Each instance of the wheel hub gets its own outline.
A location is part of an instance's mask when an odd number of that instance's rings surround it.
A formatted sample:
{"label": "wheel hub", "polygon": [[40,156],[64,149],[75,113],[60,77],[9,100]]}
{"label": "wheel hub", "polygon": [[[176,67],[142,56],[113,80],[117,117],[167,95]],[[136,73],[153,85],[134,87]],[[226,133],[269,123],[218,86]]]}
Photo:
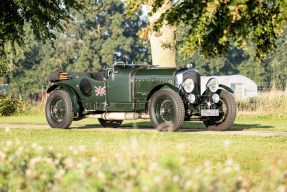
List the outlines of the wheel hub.
{"label": "wheel hub", "polygon": [[157,117],[160,122],[163,122],[172,121],[173,118],[175,114],[174,113],[174,109],[171,100],[167,98],[160,98],[157,103],[156,107]]}
{"label": "wheel hub", "polygon": [[65,112],[65,107],[64,109],[63,101],[60,99],[55,99],[53,103],[52,101],[51,108],[51,116],[56,122],[60,122],[63,121],[64,116]]}

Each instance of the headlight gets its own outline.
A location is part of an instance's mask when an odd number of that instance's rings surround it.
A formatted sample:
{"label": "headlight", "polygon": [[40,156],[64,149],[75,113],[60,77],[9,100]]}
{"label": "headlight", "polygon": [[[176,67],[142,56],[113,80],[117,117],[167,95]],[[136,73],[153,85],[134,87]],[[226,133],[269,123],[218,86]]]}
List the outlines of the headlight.
{"label": "headlight", "polygon": [[194,102],[195,104],[196,98],[194,94],[193,94],[189,94],[187,97],[188,101],[193,104]]}
{"label": "headlight", "polygon": [[185,92],[187,93],[191,93],[194,89],[194,81],[191,79],[186,79],[182,84],[182,86]]}
{"label": "headlight", "polygon": [[212,95],[212,99],[214,103],[218,103],[220,99],[220,96],[219,95],[215,93],[215,94]]}
{"label": "headlight", "polygon": [[216,92],[218,90],[219,86],[218,80],[214,78],[212,78],[208,80],[207,84],[207,88],[212,92]]}

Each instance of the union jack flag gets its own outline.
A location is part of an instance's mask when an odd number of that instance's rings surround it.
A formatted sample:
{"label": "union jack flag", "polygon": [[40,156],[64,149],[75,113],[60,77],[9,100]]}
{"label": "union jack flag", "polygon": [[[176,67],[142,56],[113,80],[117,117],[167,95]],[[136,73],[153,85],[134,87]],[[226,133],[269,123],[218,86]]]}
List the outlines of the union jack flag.
{"label": "union jack flag", "polygon": [[96,97],[97,96],[105,96],[106,94],[106,87],[105,86],[101,87],[103,86],[95,86]]}

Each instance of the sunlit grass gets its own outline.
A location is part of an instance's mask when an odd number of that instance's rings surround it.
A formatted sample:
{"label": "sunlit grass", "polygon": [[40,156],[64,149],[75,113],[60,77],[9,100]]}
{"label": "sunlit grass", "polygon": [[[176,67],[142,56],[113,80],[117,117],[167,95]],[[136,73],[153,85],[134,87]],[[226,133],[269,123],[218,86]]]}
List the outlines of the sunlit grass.
{"label": "sunlit grass", "polygon": [[[286,120],[283,118],[279,118],[266,115],[257,115],[253,113],[239,113],[231,130],[252,131],[287,131]],[[41,125],[48,125],[44,114],[39,115],[33,115],[16,116],[0,117],[0,128],[2,124],[8,124]],[[134,121],[130,120],[128,121],[124,121],[120,128],[127,129],[150,129],[153,127],[150,120],[136,120]],[[92,128],[97,128],[101,127],[99,124],[97,119],[91,118],[87,118],[82,120],[73,122],[71,126],[80,126]],[[202,122],[185,122],[183,126],[184,129],[206,129]]]}
{"label": "sunlit grass", "polygon": [[187,132],[173,133],[150,132],[133,130],[125,131],[115,131],[111,130],[105,131],[92,130],[88,129],[83,130],[73,129],[69,130],[53,129],[10,129],[8,135],[4,129],[0,129],[0,137],[2,141],[9,140],[18,140],[26,144],[36,143],[46,147],[53,146],[57,152],[68,154],[71,152],[67,149],[71,146],[78,146],[83,145],[87,147],[83,157],[87,158],[96,157],[103,162],[110,158],[114,158],[114,154],[118,152],[123,147],[128,149],[137,144],[138,150],[146,154],[146,163],[150,163],[156,160],[171,157],[183,156],[186,160],[186,164],[191,167],[195,167],[204,163],[207,159],[213,163],[223,163],[228,159],[232,159],[240,164],[243,174],[250,179],[255,181],[260,179],[263,173],[261,171],[266,161],[271,161],[274,156],[277,156],[287,150],[287,137],[281,137],[236,136],[228,135],[205,135],[191,134]]}
{"label": "sunlit grass", "polygon": [[[124,150],[130,152],[135,150],[139,153],[145,155],[141,156],[139,169],[151,165],[155,162],[163,162],[168,161],[173,158],[184,158],[184,166],[191,169],[195,169],[199,166],[205,166],[206,161],[210,162],[214,167],[218,164],[223,165],[231,159],[238,164],[241,168],[239,175],[243,175],[253,184],[260,183],[266,176],[266,169],[273,169],[270,163],[283,157],[286,157],[287,145],[287,137],[275,137],[238,135],[214,134],[193,134],[194,131],[206,130],[202,122],[185,122],[183,126],[183,131],[175,133],[164,133],[148,130],[153,130],[150,120],[125,121],[120,128],[110,129],[102,129],[97,120],[91,118],[73,122],[72,129],[40,129],[48,126],[45,117],[43,113],[31,115],[22,115],[6,117],[0,117],[0,137],[3,142],[11,140],[18,141],[24,145],[32,145],[36,143],[46,148],[53,147],[56,153],[61,153],[68,156],[74,152],[68,149],[84,146],[86,150],[79,157],[89,160],[93,158],[97,158],[97,163],[102,164],[110,160],[117,160],[119,152]],[[244,131],[287,131],[286,120],[278,116],[253,112],[239,112],[235,122],[231,130]],[[19,125],[20,128],[9,129],[9,124],[14,124],[14,127]],[[29,125],[32,125],[39,129],[30,129]],[[124,162],[129,159],[123,159]]]}
{"label": "sunlit grass", "polygon": [[[152,125],[149,120],[125,121],[121,127],[116,129],[96,129],[101,127],[96,119],[90,118],[75,122],[72,125],[73,129],[41,129],[42,125],[48,125],[43,114],[32,116],[22,116],[0,117],[0,135],[1,141],[12,140],[18,140],[27,144],[36,143],[45,147],[53,146],[57,152],[63,153],[69,155],[70,151],[66,150],[71,146],[78,146],[82,145],[86,146],[86,151],[81,156],[88,159],[95,157],[103,162],[110,158],[115,158],[114,154],[124,147],[128,150],[132,147],[132,143],[136,143],[138,150],[146,154],[145,163],[149,164],[156,160],[165,159],[169,157],[176,157],[183,156],[186,160],[185,164],[192,168],[202,165],[207,159],[215,164],[224,162],[228,159],[232,159],[241,166],[242,174],[251,180],[255,182],[260,180],[264,174],[262,171],[267,162],[272,161],[275,156],[277,157],[284,153],[287,149],[287,137],[272,137],[250,136],[211,134],[193,134],[189,131],[185,131],[176,133],[162,133],[154,131],[145,131],[152,130]],[[284,119],[267,116],[244,114],[239,114],[231,130],[250,131],[286,131],[286,122]],[[10,133],[5,133],[5,126],[2,124],[26,124],[28,128],[30,124],[39,125],[40,129],[8,129]],[[204,125],[200,122],[188,122],[184,124],[183,128],[204,130]],[[76,129],[75,126],[81,126]]]}

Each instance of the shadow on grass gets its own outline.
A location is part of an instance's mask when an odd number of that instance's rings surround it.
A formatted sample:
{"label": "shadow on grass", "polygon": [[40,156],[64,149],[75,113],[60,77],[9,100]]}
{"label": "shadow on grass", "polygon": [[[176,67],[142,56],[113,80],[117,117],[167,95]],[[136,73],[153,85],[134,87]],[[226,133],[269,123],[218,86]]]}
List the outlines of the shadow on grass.
{"label": "shadow on grass", "polygon": [[[124,123],[118,128],[114,128],[117,129],[124,129],[149,130],[154,130],[153,125],[148,121],[137,121],[133,123]],[[183,126],[182,127],[179,131],[180,132],[193,132],[208,131],[205,126],[202,122],[184,122]],[[273,128],[275,127],[270,125],[252,124],[241,124],[235,123],[237,124],[233,124],[233,125],[229,131],[241,131],[251,129],[266,129]],[[103,128],[101,125],[97,124],[91,124],[82,126],[76,127],[73,128],[80,129],[92,129]]]}
{"label": "shadow on grass", "polygon": [[267,129],[274,128],[274,126],[270,125],[254,124],[234,124],[231,128],[230,130],[233,131],[241,131],[251,129]]}
{"label": "shadow on grass", "polygon": [[[154,129],[151,123],[149,122],[142,122],[138,121],[134,123],[124,123],[119,127],[114,129],[139,129],[139,130],[141,129],[152,130]],[[70,128],[75,129],[91,129],[104,128],[99,124],[85,124],[87,125],[79,126],[73,126]]]}
{"label": "shadow on grass", "polygon": [[91,129],[104,128],[99,124],[88,124],[86,125],[72,126],[70,126],[70,129]]}

